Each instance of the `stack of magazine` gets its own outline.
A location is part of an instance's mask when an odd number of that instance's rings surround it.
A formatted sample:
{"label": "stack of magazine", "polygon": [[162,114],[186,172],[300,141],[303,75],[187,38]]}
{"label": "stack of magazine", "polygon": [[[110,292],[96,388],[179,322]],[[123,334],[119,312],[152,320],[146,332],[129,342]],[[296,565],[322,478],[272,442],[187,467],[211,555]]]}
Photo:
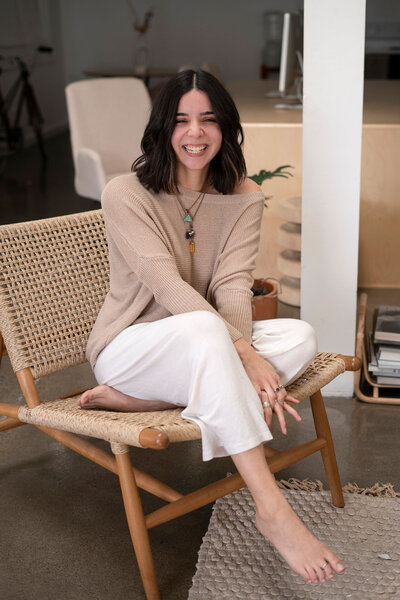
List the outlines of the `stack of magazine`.
{"label": "stack of magazine", "polygon": [[387,385],[395,387],[400,387],[400,306],[382,306],[378,307],[375,325],[373,333],[369,333],[368,343],[369,349],[369,360],[368,369],[376,378],[377,385]]}

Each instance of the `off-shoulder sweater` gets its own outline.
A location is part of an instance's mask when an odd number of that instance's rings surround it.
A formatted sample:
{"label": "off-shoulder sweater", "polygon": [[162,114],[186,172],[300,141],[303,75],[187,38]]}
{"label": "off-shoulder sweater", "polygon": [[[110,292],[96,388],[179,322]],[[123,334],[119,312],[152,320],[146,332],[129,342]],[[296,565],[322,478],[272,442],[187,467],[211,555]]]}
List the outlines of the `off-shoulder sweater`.
{"label": "off-shoulder sweater", "polygon": [[[192,255],[189,250],[189,240],[184,237],[187,227],[175,196],[164,192],[154,193],[143,187],[134,173],[113,178],[107,185],[101,198],[109,250],[110,288],[88,340],[86,355],[93,368],[101,350],[124,329],[134,324],[159,320],[172,315],[199,310],[211,311],[223,319],[233,342],[243,337],[251,344],[252,324],[251,300],[253,279],[252,275],[258,250],[264,197],[261,191],[231,195],[206,194],[193,220],[195,251]],[[198,196],[198,192],[181,187],[180,199],[185,209],[190,207]],[[196,210],[197,202],[191,212]]]}

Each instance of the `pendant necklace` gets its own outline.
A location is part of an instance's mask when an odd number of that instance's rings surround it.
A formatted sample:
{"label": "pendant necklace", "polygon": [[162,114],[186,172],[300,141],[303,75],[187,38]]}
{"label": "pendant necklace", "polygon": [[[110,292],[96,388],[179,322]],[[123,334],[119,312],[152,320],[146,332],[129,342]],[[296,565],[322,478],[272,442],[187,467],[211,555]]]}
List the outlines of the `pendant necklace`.
{"label": "pendant necklace", "polygon": [[[179,200],[179,195],[174,195],[179,205],[183,212],[184,216],[183,221],[188,224],[188,228],[185,234],[185,238],[189,240],[189,249],[191,254],[194,254],[195,250],[195,244],[194,240],[195,232],[193,228],[192,224],[205,196],[205,192],[201,192],[191,206],[187,209],[184,208],[180,199]],[[190,214],[190,212],[194,206],[200,199],[200,201],[193,215]]]}

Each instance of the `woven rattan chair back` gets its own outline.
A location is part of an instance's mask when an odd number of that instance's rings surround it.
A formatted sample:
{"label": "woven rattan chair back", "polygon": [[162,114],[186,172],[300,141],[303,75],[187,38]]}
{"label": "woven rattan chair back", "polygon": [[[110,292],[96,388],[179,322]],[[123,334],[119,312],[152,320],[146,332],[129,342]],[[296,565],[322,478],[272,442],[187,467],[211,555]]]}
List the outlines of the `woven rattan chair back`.
{"label": "woven rattan chair back", "polygon": [[0,327],[14,371],[31,367],[33,376],[37,378],[80,363],[85,362],[85,350],[88,337],[108,289],[109,277],[108,250],[102,211],[98,210],[77,214],[17,224],[0,226]]}

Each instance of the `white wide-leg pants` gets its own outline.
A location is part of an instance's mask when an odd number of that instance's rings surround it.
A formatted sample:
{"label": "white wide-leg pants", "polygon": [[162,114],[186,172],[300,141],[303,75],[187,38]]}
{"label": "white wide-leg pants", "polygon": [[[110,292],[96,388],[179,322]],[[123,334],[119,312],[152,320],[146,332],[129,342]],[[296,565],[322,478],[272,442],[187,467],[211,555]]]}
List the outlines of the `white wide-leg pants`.
{"label": "white wide-leg pants", "polygon": [[[260,399],[244,368],[224,323],[218,316],[208,311],[194,311],[168,317],[154,322],[135,324],[124,330],[105,347],[99,355],[93,372],[99,384],[106,384],[128,395],[145,400],[159,400],[185,407],[182,416],[197,423],[202,431],[203,460],[235,454],[248,450],[272,438],[270,431],[264,420],[264,414]],[[252,345],[257,352],[271,363],[280,375],[282,384],[286,385],[298,377],[311,362],[317,351],[315,333],[311,326],[303,321],[292,319],[275,319],[253,322]]]}

